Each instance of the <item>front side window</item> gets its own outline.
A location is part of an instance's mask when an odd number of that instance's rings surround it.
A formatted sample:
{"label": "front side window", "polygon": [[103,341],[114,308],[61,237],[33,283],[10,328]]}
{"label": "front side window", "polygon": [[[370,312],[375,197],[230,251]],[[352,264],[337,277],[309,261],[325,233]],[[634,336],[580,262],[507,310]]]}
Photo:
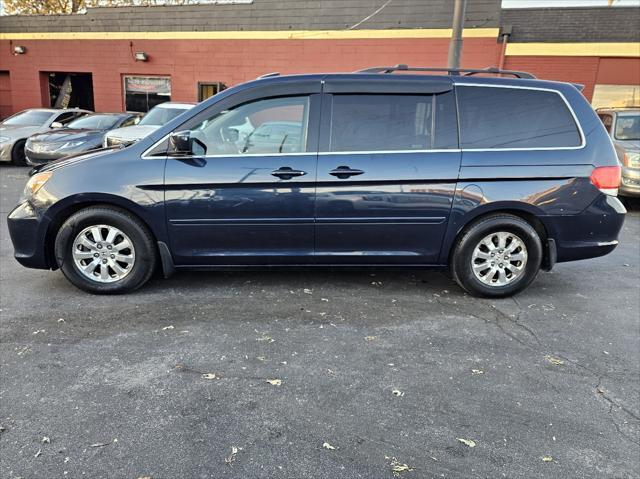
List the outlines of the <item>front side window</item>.
{"label": "front side window", "polygon": [[457,131],[455,123],[455,108],[451,95],[399,95],[337,94],[333,96],[330,141],[330,150],[336,152],[363,151],[395,151],[428,150],[438,148],[457,148]]}
{"label": "front side window", "polygon": [[72,121],[76,118],[80,116],[84,116],[84,113],[80,112],[66,112],[57,116],[54,121],[60,123],[64,125]]}
{"label": "front side window", "polygon": [[510,88],[458,86],[457,90],[460,120],[461,140],[462,149],[524,149],[570,147],[577,147],[581,145],[581,138],[575,122],[567,106],[559,94],[549,91]]}
{"label": "front side window", "polygon": [[599,117],[603,123],[603,124],[605,128],[608,133],[611,133],[612,122],[612,118],[611,115],[604,114],[600,114]]}
{"label": "front side window", "polygon": [[305,153],[307,135],[309,108],[309,97],[285,97],[279,98],[265,99],[248,103],[220,112],[190,128],[190,135],[203,151],[193,151],[197,154],[216,155]]}

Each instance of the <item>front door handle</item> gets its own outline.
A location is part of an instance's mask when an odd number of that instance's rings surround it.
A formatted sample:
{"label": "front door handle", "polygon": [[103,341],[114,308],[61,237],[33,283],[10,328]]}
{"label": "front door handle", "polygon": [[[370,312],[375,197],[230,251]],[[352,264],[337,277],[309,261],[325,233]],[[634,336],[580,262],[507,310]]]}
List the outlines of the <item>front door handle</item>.
{"label": "front door handle", "polygon": [[335,176],[340,179],[346,179],[351,176],[360,175],[365,171],[357,169],[353,169],[347,166],[340,166],[335,169],[329,172],[329,174]]}
{"label": "front door handle", "polygon": [[295,170],[290,167],[280,167],[279,169],[272,172],[271,175],[279,178],[285,180],[289,180],[295,177],[303,176],[307,174],[307,172],[300,170]]}

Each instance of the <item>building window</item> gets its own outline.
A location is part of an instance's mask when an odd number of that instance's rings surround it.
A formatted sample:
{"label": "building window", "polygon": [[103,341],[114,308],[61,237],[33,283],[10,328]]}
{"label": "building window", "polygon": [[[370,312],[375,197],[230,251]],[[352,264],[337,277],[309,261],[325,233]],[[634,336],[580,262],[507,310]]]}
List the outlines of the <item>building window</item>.
{"label": "building window", "polygon": [[226,88],[225,84],[218,82],[198,82],[198,102],[202,101],[218,93]]}
{"label": "building window", "polygon": [[592,102],[593,108],[609,108],[632,107],[640,107],[640,86],[636,85],[623,85],[597,84],[595,87]]}
{"label": "building window", "polygon": [[124,83],[125,105],[125,111],[146,112],[158,104],[171,100],[171,81],[170,77],[153,76],[124,76]]}

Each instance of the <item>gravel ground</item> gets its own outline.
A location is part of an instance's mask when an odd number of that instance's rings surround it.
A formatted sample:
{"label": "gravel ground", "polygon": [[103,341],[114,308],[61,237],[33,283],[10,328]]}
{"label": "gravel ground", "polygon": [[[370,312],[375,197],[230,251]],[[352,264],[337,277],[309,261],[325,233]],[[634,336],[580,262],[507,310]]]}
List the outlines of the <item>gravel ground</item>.
{"label": "gravel ground", "polygon": [[0,251],[0,477],[7,478],[273,478],[391,478],[394,474],[408,478],[520,478],[555,477],[640,478],[640,241],[640,215],[637,204],[627,218],[617,251],[601,259],[558,265],[553,272],[541,274],[529,289],[512,300],[479,300],[467,296],[441,272],[331,271],[181,273],[168,280],[156,279],[135,294],[117,297],[89,296],[71,286],[60,273],[25,269],[14,261],[4,217],[15,204],[26,179],[25,169],[0,165],[1,200]]}

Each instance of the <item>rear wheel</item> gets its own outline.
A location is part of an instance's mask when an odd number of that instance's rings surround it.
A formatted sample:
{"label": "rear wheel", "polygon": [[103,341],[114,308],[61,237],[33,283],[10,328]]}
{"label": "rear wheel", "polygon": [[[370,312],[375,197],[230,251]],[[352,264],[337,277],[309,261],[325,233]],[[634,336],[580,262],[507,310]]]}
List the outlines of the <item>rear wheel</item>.
{"label": "rear wheel", "polygon": [[513,295],[527,287],[535,278],[539,271],[542,259],[542,245],[538,233],[528,222],[514,215],[497,214],[482,219],[472,225],[460,237],[454,250],[451,267],[456,282],[468,292],[476,296],[493,297],[503,297]]}
{"label": "rear wheel", "polygon": [[25,146],[26,140],[20,140],[15,143],[12,149],[11,156],[13,164],[19,166],[26,166]]}
{"label": "rear wheel", "polygon": [[109,207],[91,207],[79,211],[70,217],[61,227],[55,240],[55,254],[60,268],[69,281],[85,291],[101,294],[116,294],[134,290],[146,283],[153,273],[156,263],[156,252],[152,236],[144,224],[131,214],[123,210]]}

